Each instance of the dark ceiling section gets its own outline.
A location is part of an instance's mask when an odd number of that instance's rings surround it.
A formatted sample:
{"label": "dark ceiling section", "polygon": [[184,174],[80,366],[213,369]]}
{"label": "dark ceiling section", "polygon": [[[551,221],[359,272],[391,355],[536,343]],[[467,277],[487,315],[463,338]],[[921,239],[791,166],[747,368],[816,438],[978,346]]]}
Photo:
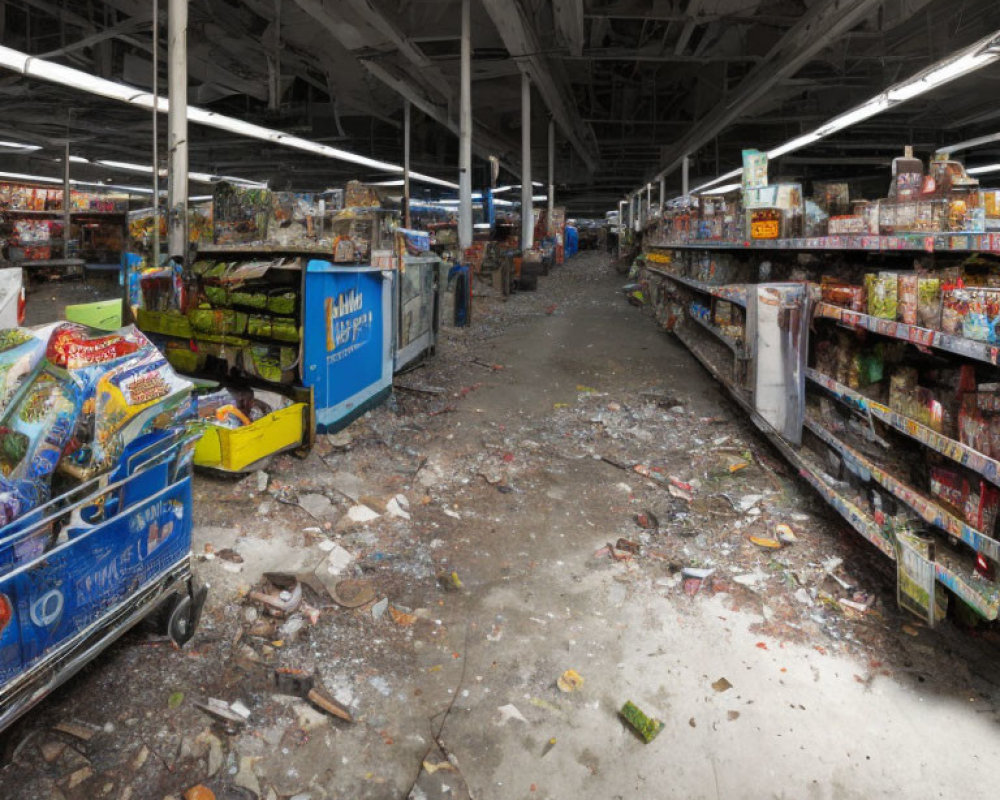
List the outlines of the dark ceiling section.
{"label": "dark ceiling section", "polygon": [[[557,127],[557,192],[575,213],[601,212],[667,166],[670,193],[679,190],[679,159],[690,154],[694,183],[738,166],[742,147],[772,148],[1000,27],[1000,2],[989,0],[472,0],[475,182],[486,181],[485,157],[495,154],[512,174],[520,165],[520,75],[526,71],[533,80],[534,174],[544,174],[546,125],[551,115]],[[191,0],[189,62],[191,103],[387,161],[401,162],[403,98],[414,105],[414,169],[454,180],[457,158],[460,0]],[[882,177],[888,160],[909,142],[924,156],[942,144],[1000,130],[996,98],[1000,69],[993,65],[781,160],[775,169],[787,176],[806,179],[841,175]],[[0,5],[0,39],[5,45],[140,87],[152,86],[152,0],[10,0]],[[54,173],[65,136],[80,156],[150,163],[152,134],[149,115],[79,92],[0,73],[3,108],[0,137],[45,146],[31,157],[3,155],[3,170]],[[202,128],[191,128],[191,169],[272,181],[272,185],[317,188],[354,177],[379,178],[365,169]],[[160,0],[159,86],[166,84],[166,0]],[[79,165],[79,178],[128,180],[87,165]],[[972,151],[969,162],[1000,161],[1000,147]]]}

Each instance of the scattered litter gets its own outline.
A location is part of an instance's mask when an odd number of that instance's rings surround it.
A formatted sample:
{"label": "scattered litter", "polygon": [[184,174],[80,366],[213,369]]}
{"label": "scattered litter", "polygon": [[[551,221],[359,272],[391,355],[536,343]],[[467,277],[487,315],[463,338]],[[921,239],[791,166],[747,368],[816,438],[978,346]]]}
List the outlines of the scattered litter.
{"label": "scattered litter", "polygon": [[347,515],[348,519],[357,523],[365,523],[377,519],[380,515],[375,511],[366,505],[357,504],[353,506],[348,510]]}
{"label": "scattered litter", "polygon": [[257,493],[262,493],[266,491],[270,479],[268,474],[266,471],[260,470],[255,473],[256,485]]}
{"label": "scattered litter", "polygon": [[740,711],[730,710],[727,713],[727,717],[729,721],[734,721],[740,717]]}
{"label": "scattered litter", "polygon": [[813,605],[813,601],[807,590],[801,586],[793,595],[794,599],[803,604],[809,606]]}
{"label": "scattered litter", "polygon": [[584,678],[573,669],[569,669],[560,675],[557,681],[557,685],[560,690],[565,693],[573,692],[581,688],[584,683]]}
{"label": "scattered litter", "polygon": [[208,698],[205,703],[197,702],[194,703],[195,707],[229,727],[239,726],[244,724],[248,718],[234,710],[225,700],[214,698]]}
{"label": "scattered litter", "polygon": [[444,514],[452,518],[461,519],[461,515],[457,512],[451,509],[446,506],[442,507],[442,509]]}
{"label": "scattered litter", "polygon": [[751,535],[747,538],[754,544],[760,547],[770,549],[780,549],[782,546],[782,542],[776,539],[754,536]]}
{"label": "scattered litter", "polygon": [[276,592],[252,591],[249,596],[251,600],[264,606],[267,611],[274,615],[285,616],[294,613],[302,602],[302,589],[299,580],[294,580],[291,590],[278,587]]}
{"label": "scattered litter", "polygon": [[64,721],[53,726],[52,730],[63,733],[78,739],[85,741],[89,741],[95,734],[95,729],[89,726],[79,723],[68,721]]}
{"label": "scattered litter", "polygon": [[175,709],[180,706],[184,698],[184,693],[179,691],[173,693],[168,697],[167,706],[170,709]]}
{"label": "scattered litter", "polygon": [[184,795],[184,800],[215,800],[216,796],[212,790],[202,784],[198,784],[188,789]]}
{"label": "scattered litter", "polygon": [[714,574],[716,568],[707,568],[685,567],[682,570],[682,576],[689,578],[706,579]]}
{"label": "scattered litter", "polygon": [[551,737],[546,743],[543,748],[541,753],[541,757],[545,757],[555,746],[557,742],[556,737]]}
{"label": "scattered litter", "polygon": [[388,598],[384,598],[373,605],[371,611],[373,619],[377,621],[384,615],[388,608]]}
{"label": "scattered litter", "polygon": [[717,692],[724,692],[732,688],[732,684],[724,677],[721,677],[715,681],[711,684],[712,688]]}
{"label": "scattered litter", "polygon": [[71,773],[67,781],[67,788],[71,790],[90,778],[94,775],[94,771],[92,767],[88,766],[84,766]]}
{"label": "scattered litter", "polygon": [[763,495],[759,494],[749,494],[740,498],[738,502],[738,510],[739,510],[745,513],[758,504],[763,499]]}
{"label": "scattered litter", "polygon": [[693,495],[690,491],[686,491],[672,484],[667,486],[669,494],[673,497],[684,500],[689,502],[693,500]]}
{"label": "scattered litter", "polygon": [[642,529],[658,531],[659,529],[659,522],[657,518],[652,512],[647,509],[640,513],[635,515],[634,519],[637,525]]}
{"label": "scattered litter", "polygon": [[313,676],[299,670],[285,669],[275,669],[273,675],[275,689],[277,693],[295,696],[306,700],[317,708],[331,715],[348,722],[355,722],[348,708],[329,695],[322,687],[317,685]]}
{"label": "scattered litter", "polygon": [[619,538],[615,544],[614,548],[617,550],[629,553],[633,555],[638,555],[641,550],[641,546],[639,543],[623,538]]}
{"label": "scattered litter", "polygon": [[664,727],[664,723],[648,716],[643,712],[631,701],[626,701],[619,713],[624,719],[646,743],[652,742]]}
{"label": "scattered litter", "polygon": [[369,581],[358,579],[345,579],[336,583],[331,594],[333,600],[343,607],[352,609],[360,607],[374,600],[375,596],[374,589]]}
{"label": "scattered litter", "polygon": [[409,520],[411,517],[407,509],[409,508],[409,502],[404,495],[398,494],[387,502],[386,507],[386,511],[389,516]]}
{"label": "scattered litter", "polygon": [[755,570],[754,572],[735,576],[731,579],[737,584],[751,588],[758,587],[767,580],[768,575],[760,570]]}
{"label": "scattered litter", "polygon": [[237,552],[231,548],[225,548],[218,551],[215,554],[217,558],[237,564],[242,564],[244,561],[243,557]]}
{"label": "scattered litter", "polygon": [[327,520],[334,516],[336,510],[329,498],[322,494],[312,493],[299,496],[298,501],[298,505],[311,516],[315,519],[320,521]]}
{"label": "scattered litter", "polygon": [[441,587],[448,591],[458,591],[462,589],[464,585],[456,571],[452,571],[452,572],[438,576],[438,582]]}
{"label": "scattered litter", "polygon": [[388,609],[391,617],[395,623],[401,627],[408,627],[413,625],[417,619],[416,615],[398,609],[392,606]]}
{"label": "scattered litter", "polygon": [[337,543],[330,551],[326,559],[322,570],[329,575],[340,575],[350,565],[353,560],[353,555]]}
{"label": "scattered litter", "polygon": [[779,523],[774,526],[774,532],[779,540],[784,543],[793,543],[798,541],[798,538],[791,526],[785,523]]}
{"label": "scattered litter", "polygon": [[527,724],[527,720],[513,704],[508,704],[497,708],[500,714],[499,721],[496,723],[501,726],[513,719]]}
{"label": "scattered litter", "polygon": [[439,771],[456,771],[456,767],[447,760],[435,763],[424,760],[422,763],[422,768],[429,774],[433,774]]}

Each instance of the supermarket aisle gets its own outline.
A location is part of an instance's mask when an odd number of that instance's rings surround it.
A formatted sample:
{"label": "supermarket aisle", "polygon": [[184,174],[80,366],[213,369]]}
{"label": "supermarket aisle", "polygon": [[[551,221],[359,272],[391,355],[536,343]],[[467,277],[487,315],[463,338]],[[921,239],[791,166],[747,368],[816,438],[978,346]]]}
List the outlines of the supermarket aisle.
{"label": "supermarket aisle", "polygon": [[[139,634],[129,637],[19,728],[33,739],[20,752],[15,783],[8,768],[0,777],[16,798],[113,796],[177,797],[199,780],[222,792],[236,783],[261,797],[398,798],[432,798],[592,797],[687,798],[977,796],[998,758],[994,685],[983,683],[965,649],[991,659],[997,647],[988,637],[972,641],[952,629],[930,632],[897,613],[882,557],[858,543],[756,437],[689,354],[642,311],[627,304],[605,255],[585,253],[542,281],[539,291],[503,301],[479,286],[473,328],[447,331],[436,360],[402,377],[393,401],[318,446],[306,461],[282,458],[269,471],[266,489],[254,475],[239,483],[199,479],[196,499],[198,572],[214,586],[201,632],[190,649],[177,653]],[[312,594],[298,630],[277,627],[246,597],[265,571],[314,571],[336,557],[370,599],[353,610]],[[336,721],[273,689],[275,667],[310,671],[356,718],[353,724]],[[229,734],[193,704],[207,697],[244,702],[252,715]],[[55,723],[69,718],[93,727],[93,738],[48,762]],[[840,585],[822,564],[876,599],[873,613],[849,618],[837,603]],[[645,745],[618,717],[627,700],[664,724],[658,736]],[[750,541],[778,521],[792,526],[799,540],[775,552]],[[379,516],[361,523],[350,518],[360,504]],[[91,771],[71,787],[76,770]]]}

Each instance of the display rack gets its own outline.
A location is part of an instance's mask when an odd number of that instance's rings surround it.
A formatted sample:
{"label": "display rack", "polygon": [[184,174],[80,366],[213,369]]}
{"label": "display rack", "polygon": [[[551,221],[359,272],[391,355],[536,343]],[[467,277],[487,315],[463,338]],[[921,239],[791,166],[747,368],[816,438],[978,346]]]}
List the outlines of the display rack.
{"label": "display rack", "polygon": [[661,240],[649,240],[644,244],[648,248],[671,250],[790,251],[850,251],[891,253],[895,252],[954,253],[989,253],[1000,254],[1000,233],[975,233],[957,232],[953,233],[902,234],[889,236],[881,235],[843,235],[837,236],[725,241],[715,240],[693,240],[672,242]]}
{"label": "display rack", "polygon": [[[739,362],[752,372],[759,343],[753,341],[754,331],[766,324],[751,291],[755,284],[712,284],[674,273],[667,264],[640,261],[642,274],[671,288],[660,301],[676,310],[661,317],[677,321],[673,332],[703,366],[720,382],[765,436],[857,533],[898,564],[901,590],[906,584],[907,559],[900,560],[901,534],[858,505],[845,485],[831,477],[806,445],[798,446],[768,421],[750,379],[737,380]],[[986,619],[996,619],[1000,610],[1000,584],[977,573],[977,556],[1000,564],[1000,540],[977,528],[866,454],[813,415],[804,415],[803,429],[835,453],[854,477],[880,487],[931,529],[940,532],[931,565],[935,580]],[[792,368],[789,359],[806,359],[809,333],[796,349],[787,353],[784,363],[795,378],[786,389],[804,408],[807,392],[819,391],[852,412],[879,423],[996,484],[1000,481],[1000,461],[871,399],[811,367]],[[1000,364],[1000,346],[874,316],[827,303],[804,299],[797,312],[807,319],[820,320],[906,342],[925,352],[932,350],[993,366]],[[1000,237],[990,234],[975,241],[956,242],[954,236],[944,237],[906,237],[831,237],[821,242],[809,240],[757,243],[726,243],[646,244],[646,252],[652,250],[669,260],[664,251],[689,250],[750,250],[756,252],[803,249],[852,249],[891,252],[919,249],[924,252],[963,252],[977,243],[990,244],[1000,253]],[[698,296],[736,303],[746,309],[747,330],[742,348],[713,325],[688,311],[689,302]],[[820,287],[814,284],[802,295],[819,298]],[[721,346],[725,345],[734,355],[731,363]],[[926,612],[932,622],[935,611]]]}

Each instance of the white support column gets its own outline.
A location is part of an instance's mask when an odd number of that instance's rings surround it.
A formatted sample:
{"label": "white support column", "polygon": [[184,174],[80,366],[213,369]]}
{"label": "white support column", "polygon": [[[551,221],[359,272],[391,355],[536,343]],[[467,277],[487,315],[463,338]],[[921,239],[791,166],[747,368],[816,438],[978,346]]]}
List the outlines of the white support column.
{"label": "white support column", "polygon": [[153,102],[152,119],[152,165],[153,169],[152,178],[153,200],[153,262],[151,266],[159,267],[161,249],[160,232],[160,170],[159,147],[159,84],[158,80],[159,64],[159,0],[152,0],[152,72],[153,76],[152,85]]}
{"label": "white support column", "polygon": [[71,195],[70,172],[70,145],[68,137],[64,147],[63,170],[63,254],[64,258],[68,258],[70,254],[69,245],[70,239],[71,217]]}
{"label": "white support column", "polygon": [[666,199],[665,196],[665,177],[661,176],[659,180],[659,215],[662,219],[664,212]]}
{"label": "white support column", "polygon": [[646,212],[644,220],[644,227],[649,221],[652,215],[651,212],[652,183],[648,183],[646,187]]}
{"label": "white support column", "polygon": [[521,218],[521,245],[522,251],[530,249],[533,245],[533,233],[534,225],[532,203],[532,197],[533,191],[531,169],[531,84],[530,79],[526,73],[522,73],[521,109],[522,123]]}
{"label": "white support column", "polygon": [[554,182],[555,160],[555,125],[554,121],[550,116],[548,127],[548,177],[547,200],[547,214],[548,234],[552,237],[555,233],[553,222],[554,204]]}
{"label": "white support column", "polygon": [[187,130],[187,52],[188,0],[169,0],[168,27],[168,82],[169,100],[168,125],[169,133],[168,214],[168,238],[169,256],[185,259],[188,245],[187,228],[188,141]]}
{"label": "white support column", "polygon": [[682,196],[687,197],[689,193],[689,174],[690,160],[686,155],[682,162]]}
{"label": "white support column", "polygon": [[403,132],[404,138],[403,203],[404,228],[410,229],[411,223],[410,202],[411,198],[410,187],[410,156],[411,134],[411,105],[409,100],[404,100],[404,128]]}
{"label": "white support column", "polygon": [[473,234],[471,176],[471,148],[472,126],[471,95],[471,41],[470,0],[462,0],[461,11],[460,87],[459,176],[459,217],[458,224],[459,244],[462,259],[466,248],[472,246]]}

